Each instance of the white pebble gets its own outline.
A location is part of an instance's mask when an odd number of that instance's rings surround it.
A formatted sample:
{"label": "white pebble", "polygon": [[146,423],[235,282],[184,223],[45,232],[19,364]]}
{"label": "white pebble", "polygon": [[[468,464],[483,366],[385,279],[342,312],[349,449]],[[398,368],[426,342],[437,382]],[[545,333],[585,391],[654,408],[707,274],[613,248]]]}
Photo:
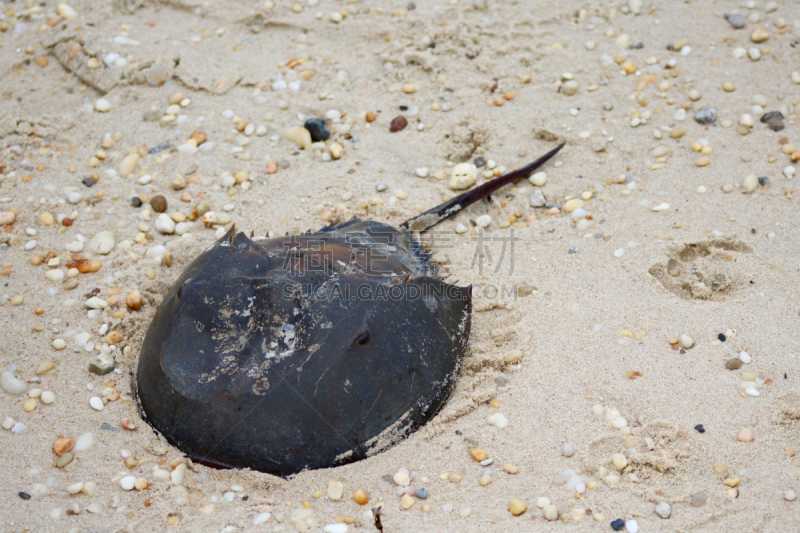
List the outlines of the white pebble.
{"label": "white pebble", "polygon": [[415,172],[417,176],[423,178],[427,177],[429,172],[427,167],[419,167],[421,168],[417,168]]}
{"label": "white pebble", "polygon": [[116,244],[114,235],[109,231],[103,231],[93,236],[89,244],[90,249],[95,253],[99,255],[106,255],[112,251]]}
{"label": "white pebble", "polygon": [[169,216],[164,213],[161,213],[156,220],[155,226],[156,230],[163,234],[171,234],[175,232],[175,223]]}
{"label": "white pebble", "polygon": [[639,528],[638,524],[636,520],[629,520],[625,522],[625,528],[628,533],[638,533],[639,529]]}
{"label": "white pebble", "polygon": [[258,525],[267,522],[271,516],[271,514],[266,512],[265,513],[261,513],[254,517],[252,522],[254,525]]}
{"label": "white pebble", "polygon": [[619,258],[623,256],[625,252],[626,251],[622,248],[620,248],[615,250],[614,255],[617,258]]}
{"label": "white pebble", "polygon": [[58,350],[62,350],[67,347],[66,346],[66,342],[62,339],[55,339],[53,342],[53,347]]}
{"label": "white pebble", "polygon": [[791,490],[787,490],[784,494],[784,499],[787,501],[793,501],[796,499],[796,495],[795,491],[790,489]]}
{"label": "white pebble", "polygon": [[529,181],[532,185],[541,187],[546,184],[547,180],[547,176],[545,172],[538,172],[529,177]]}
{"label": "white pebble", "polygon": [[120,479],[120,485],[123,490],[129,491],[133,490],[136,480],[135,476],[129,475]]}
{"label": "white pebble", "polygon": [[99,397],[95,396],[90,398],[90,402],[89,402],[91,407],[98,411],[102,411],[104,407],[103,401],[99,398]]}
{"label": "white pebble", "polygon": [[348,529],[347,525],[343,523],[338,523],[334,524],[329,524],[324,527],[324,533],[347,533]]}
{"label": "white pebble", "polygon": [[683,347],[687,349],[692,347],[694,343],[693,339],[689,336],[685,334],[681,334],[679,338],[680,343]]}
{"label": "white pebble", "polygon": [[54,402],[55,400],[55,396],[53,392],[51,391],[44,391],[41,395],[41,399],[44,404],[50,404]]}
{"label": "white pebble", "polygon": [[2,423],[2,427],[7,430],[11,430],[16,423],[11,417],[6,417]]}
{"label": "white pebble", "polygon": [[652,211],[657,212],[668,210],[670,208],[670,204],[666,203],[662,203],[652,208]]}
{"label": "white pebble", "polygon": [[7,393],[13,396],[19,396],[27,392],[28,388],[27,384],[14,376],[13,372],[5,372],[0,377],[0,388]]}
{"label": "white pebble", "polygon": [[495,413],[488,417],[487,422],[491,425],[495,426],[499,429],[503,429],[509,425],[508,419],[501,413]]}
{"label": "white pebble", "polygon": [[96,103],[95,104],[95,109],[99,112],[106,112],[110,111],[111,107],[111,103],[106,99],[98,99]]}
{"label": "white pebble", "polygon": [[574,453],[574,446],[569,443],[566,443],[562,444],[562,454],[566,457],[572,457]]}
{"label": "white pebble", "polygon": [[739,353],[738,357],[744,364],[748,364],[752,362],[752,356],[751,356],[745,351],[743,351]]}
{"label": "white pebble", "polygon": [[477,218],[475,222],[476,222],[477,226],[484,228],[488,227],[491,223],[493,218],[489,215],[482,215],[478,217]]}
{"label": "white pebble", "polygon": [[20,433],[26,429],[26,425],[20,422],[17,422],[11,429],[12,433],[16,434]]}

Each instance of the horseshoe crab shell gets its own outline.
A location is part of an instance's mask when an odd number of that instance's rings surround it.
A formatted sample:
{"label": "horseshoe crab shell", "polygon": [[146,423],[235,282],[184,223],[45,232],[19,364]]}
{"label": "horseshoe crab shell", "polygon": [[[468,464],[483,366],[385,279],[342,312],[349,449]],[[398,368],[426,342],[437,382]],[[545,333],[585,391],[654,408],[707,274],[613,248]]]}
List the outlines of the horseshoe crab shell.
{"label": "horseshoe crab shell", "polygon": [[435,415],[452,391],[468,342],[471,320],[471,288],[446,284],[409,230],[424,230],[510,182],[529,174],[558,152],[560,146],[531,165],[473,189],[400,225],[400,230],[378,222],[354,220],[313,233],[254,241],[233,229],[193,261],[167,292],[146,334],[138,361],[136,387],[142,413],[151,425],[193,460],[215,466],[249,468],[285,476],[307,469],[329,467],[354,461],[392,445]]}

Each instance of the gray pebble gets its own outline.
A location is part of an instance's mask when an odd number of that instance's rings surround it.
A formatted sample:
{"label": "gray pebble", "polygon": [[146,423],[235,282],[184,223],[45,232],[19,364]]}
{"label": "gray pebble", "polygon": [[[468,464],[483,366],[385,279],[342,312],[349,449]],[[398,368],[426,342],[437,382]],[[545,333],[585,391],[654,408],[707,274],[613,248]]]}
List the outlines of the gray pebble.
{"label": "gray pebble", "polygon": [[691,498],[691,502],[690,502],[692,506],[699,507],[703,506],[707,502],[708,496],[705,492],[701,492],[694,494]]}
{"label": "gray pebble", "polygon": [[550,208],[555,207],[559,209],[561,209],[561,205],[559,203],[552,201],[548,201],[545,203],[545,207]]}
{"label": "gray pebble", "polygon": [[476,167],[480,168],[485,165],[487,160],[484,156],[479,156],[475,158],[473,162]]}
{"label": "gray pebble", "polygon": [[110,354],[99,354],[91,359],[89,370],[98,375],[104,375],[114,370],[115,366],[114,357]]}
{"label": "gray pebble", "polygon": [[278,166],[282,169],[288,169],[290,166],[290,162],[283,159],[277,161]]}
{"label": "gray pebble", "polygon": [[546,199],[542,191],[537,189],[531,195],[529,201],[531,207],[543,207],[546,203]]}
{"label": "gray pebble", "polygon": [[744,27],[746,23],[745,17],[740,14],[725,14],[725,18],[734,29],[740,29]]}
{"label": "gray pebble", "polygon": [[770,182],[769,177],[763,176],[762,177],[758,177],[758,182],[761,186],[765,186],[769,184]]}
{"label": "gray pebble", "polygon": [[416,490],[415,495],[418,498],[423,499],[427,499],[429,494],[426,488],[420,488]]}
{"label": "gray pebble", "polygon": [[376,191],[378,192],[382,192],[388,189],[388,185],[384,183],[383,183],[376,185]]}
{"label": "gray pebble", "polygon": [[697,122],[701,124],[711,124],[715,122],[717,117],[716,109],[705,107],[700,110],[696,113],[694,117]]}

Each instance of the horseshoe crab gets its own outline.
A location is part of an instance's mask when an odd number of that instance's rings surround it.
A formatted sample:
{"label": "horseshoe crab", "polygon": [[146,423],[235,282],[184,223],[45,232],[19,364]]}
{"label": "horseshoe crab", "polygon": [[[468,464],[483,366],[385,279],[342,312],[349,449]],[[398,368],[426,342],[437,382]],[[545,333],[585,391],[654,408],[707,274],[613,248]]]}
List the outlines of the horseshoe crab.
{"label": "horseshoe crab", "polygon": [[311,233],[254,241],[233,229],[197,257],[173,284],[160,305],[143,341],[136,374],[137,395],[145,419],[174,445],[195,461],[215,466],[245,468],[286,476],[303,470],[330,467],[358,460],[388,447],[432,418],[445,402],[454,385],[469,337],[471,318],[471,287],[450,286],[437,276],[437,268],[411,232],[423,231],[507,184],[533,172],[559,151],[563,144],[530,165],[476,187],[395,227],[377,222],[356,219]]}

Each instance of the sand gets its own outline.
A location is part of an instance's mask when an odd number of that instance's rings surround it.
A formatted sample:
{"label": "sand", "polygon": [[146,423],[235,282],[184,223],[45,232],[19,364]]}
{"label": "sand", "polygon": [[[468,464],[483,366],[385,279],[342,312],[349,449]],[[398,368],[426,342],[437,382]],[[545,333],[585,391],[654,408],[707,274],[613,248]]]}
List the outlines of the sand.
{"label": "sand", "polygon": [[[72,1],[75,19],[56,20],[57,3],[9,2],[1,29],[0,211],[17,213],[1,233],[0,368],[57,398],[24,412],[22,398],[0,393],[0,416],[26,425],[19,434],[2,429],[2,531],[296,531],[290,515],[310,501],[309,532],[352,516],[351,531],[376,531],[363,512],[381,502],[384,531],[607,531],[613,519],[635,519],[641,531],[799,531],[800,501],[785,501],[786,490],[800,491],[800,404],[797,326],[800,237],[786,142],[798,144],[798,87],[790,77],[798,65],[796,5],[789,1],[746,7],[735,2],[638,2],[597,5],[578,2],[417,2],[320,2],[315,6],[278,2],[270,9],[257,2],[132,1]],[[396,224],[454,194],[447,185],[452,165],[482,156],[509,170],[533,160],[560,142],[568,144],[546,171],[544,195],[559,204],[592,190],[578,228],[570,216],[527,203],[535,188],[526,179],[440,224],[439,259],[447,262],[451,280],[473,285],[476,296],[470,347],[455,390],[446,407],[428,425],[397,445],[364,461],[284,479],[256,472],[191,466],[181,487],[154,478],[153,468],[183,457],[141,420],[131,391],[138,347],[164,293],[186,265],[217,237],[198,220],[187,237],[160,234],[129,198],[164,194],[169,213],[191,214],[202,202],[247,232],[282,234],[321,227],[320,210]],[[345,115],[327,123],[344,149],[342,159],[327,161],[286,141],[284,131],[334,109]],[[78,234],[86,238],[85,256],[103,262],[100,272],[79,275],[71,291],[44,277],[48,265],[32,266],[33,254],[54,251],[63,272]],[[86,368],[101,347],[101,324],[125,335],[115,351],[118,371],[98,378]],[[426,487],[431,495],[404,511],[390,477],[401,467],[410,470],[412,487]],[[64,468],[55,467],[54,440],[92,433],[95,441]],[[476,218],[490,214],[488,253],[476,262]],[[477,445],[493,459],[491,485],[479,486],[482,469],[468,454]],[[87,241],[107,229],[117,242],[109,255],[92,254]],[[126,179],[109,173],[135,148],[146,154]],[[170,97],[179,92],[191,101],[173,122],[161,122]],[[572,468],[589,488],[579,497],[554,478]],[[120,302],[91,319],[83,306],[90,294]],[[197,129],[214,148],[192,154],[177,150]],[[775,133],[759,121],[762,112],[782,110],[786,129]],[[249,172],[250,188],[220,186],[225,172]],[[100,412],[90,408],[89,399],[113,387],[120,395]],[[549,523],[535,503],[544,496],[566,514]],[[616,408],[628,425],[620,431],[592,411],[597,404],[601,413]],[[149,480],[146,490],[123,491],[118,480],[126,474]],[[716,108],[717,122],[702,126],[691,118],[702,107]],[[124,296],[137,289],[145,296],[141,310],[125,310]],[[166,245],[171,267],[144,257],[156,245]],[[232,116],[264,129],[266,135],[237,133]],[[745,349],[753,361],[731,372],[724,363]],[[42,224],[44,212],[75,218],[72,226]],[[323,495],[332,479],[345,483],[341,502]],[[739,186],[749,174],[770,179],[748,194]],[[709,164],[699,168],[693,142],[710,145]],[[96,482],[96,495],[66,493],[68,485]],[[754,18],[737,31],[722,16],[727,12]],[[758,375],[751,398],[740,386],[745,371]],[[512,498],[526,501],[529,510],[515,517],[507,509]],[[618,474],[610,462],[614,454],[628,454],[628,467]],[[170,187],[177,174],[198,177],[181,191]],[[499,411],[511,422],[501,430],[486,420]],[[73,341],[78,332],[91,332],[90,352]],[[756,27],[768,30],[769,39],[756,45],[749,37]],[[402,113],[410,124],[394,134],[388,124]],[[669,344],[684,333],[695,341],[689,350]],[[659,501],[673,506],[668,520],[653,512]],[[371,504],[359,507],[350,496],[361,488]],[[735,490],[713,472],[724,463]],[[35,380],[37,367],[50,360],[56,367]],[[270,161],[291,163],[273,174],[265,172]],[[742,428],[752,429],[754,442],[736,440]],[[753,128],[737,128],[744,113],[753,116]],[[117,132],[121,139],[103,150],[102,139]],[[123,449],[142,463],[126,469]],[[703,491],[708,502],[697,508],[689,501]],[[119,429],[121,418],[132,418],[136,430]],[[442,473],[461,475],[460,484],[439,479]],[[505,361],[512,350],[523,352],[518,364]],[[683,122],[674,117],[683,103],[690,107]],[[94,109],[101,97],[110,103],[107,113]],[[624,76],[616,57],[634,64]],[[662,144],[667,150],[660,161],[650,152]],[[55,351],[52,340],[64,338],[68,348]],[[89,189],[81,181],[94,173],[98,182]],[[503,471],[506,461],[519,467],[514,476]],[[572,457],[562,455],[563,442],[575,447]],[[280,75],[298,89],[274,85]],[[517,241],[502,254],[512,228]],[[686,128],[684,137],[669,138],[676,127]],[[157,121],[142,120],[153,106]],[[399,106],[420,107],[414,116]]]}

